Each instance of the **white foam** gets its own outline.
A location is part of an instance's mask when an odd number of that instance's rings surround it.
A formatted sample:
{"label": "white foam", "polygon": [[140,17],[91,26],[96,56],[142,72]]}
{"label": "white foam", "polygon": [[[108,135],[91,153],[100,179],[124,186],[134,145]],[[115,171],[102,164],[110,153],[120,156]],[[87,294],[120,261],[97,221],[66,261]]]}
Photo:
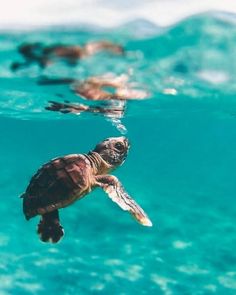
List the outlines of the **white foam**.
{"label": "white foam", "polygon": [[123,261],[118,259],[109,259],[105,261],[105,265],[112,266],[117,265],[115,266],[119,265],[122,265],[123,263]]}
{"label": "white foam", "polygon": [[190,265],[182,265],[176,268],[179,272],[185,273],[189,275],[204,275],[209,273],[209,271],[205,269],[201,269],[198,265],[194,264]]}
{"label": "white foam", "polygon": [[49,247],[48,252],[53,253],[58,253],[60,251],[56,248],[50,248]]}
{"label": "white foam", "polygon": [[167,88],[163,89],[163,94],[172,95],[177,95],[178,93],[176,89],[174,88]]}
{"label": "white foam", "polygon": [[97,284],[92,285],[90,289],[92,291],[102,291],[105,287],[105,285],[101,283],[97,283]]}
{"label": "white foam", "polygon": [[204,70],[197,73],[198,77],[212,84],[221,84],[229,81],[230,78],[228,73],[223,71],[222,71]]}
{"label": "white foam", "polygon": [[48,258],[44,258],[46,259],[42,259],[37,261],[36,260],[34,264],[37,266],[44,266],[42,267],[49,265],[56,265],[63,264],[65,261],[61,259]]}
{"label": "white foam", "polygon": [[128,266],[125,270],[120,270],[116,269],[113,273],[114,276],[117,277],[126,279],[133,282],[138,280],[143,277],[142,276],[141,270],[142,272],[142,267],[138,265],[130,265],[132,266]]}
{"label": "white foam", "polygon": [[190,242],[186,242],[179,240],[177,240],[172,243],[172,244],[175,249],[185,249],[189,247],[191,247],[192,243]]}
{"label": "white foam", "polygon": [[151,276],[151,280],[156,284],[158,285],[165,295],[171,295],[173,294],[171,288],[170,289],[169,284],[176,284],[176,281],[172,279],[160,276],[156,274],[152,274]]}
{"label": "white foam", "polygon": [[220,284],[226,288],[231,289],[232,289],[236,290],[236,272],[227,272],[225,275],[221,276],[218,277],[218,280]]}

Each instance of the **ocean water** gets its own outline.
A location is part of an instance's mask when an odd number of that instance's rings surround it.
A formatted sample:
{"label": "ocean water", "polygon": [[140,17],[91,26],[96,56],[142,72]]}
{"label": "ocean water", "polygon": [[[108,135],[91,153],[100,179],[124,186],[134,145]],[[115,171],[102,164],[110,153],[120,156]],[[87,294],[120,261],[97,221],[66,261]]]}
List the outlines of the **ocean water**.
{"label": "ocean water", "polygon": [[[0,32],[0,168],[0,214],[1,218],[0,241],[0,295],[47,294],[163,294],[167,295],[210,294],[236,294],[236,258],[235,249],[236,237],[235,220],[236,208],[235,204],[236,186],[235,178],[236,156],[236,46],[236,23],[233,17],[218,17],[212,14],[205,14],[191,17],[171,27],[160,28],[148,22],[139,21],[110,30],[92,28],[49,28],[45,30]],[[66,233],[63,240],[58,244],[53,245],[40,242],[36,233],[37,217],[27,222],[22,214],[22,200],[18,197],[25,189],[31,177],[39,166],[52,158],[66,154],[87,152],[103,139],[110,136],[119,136],[124,133],[131,142],[130,152],[125,163],[114,172],[131,196],[145,209],[153,223],[153,228],[140,227],[127,213],[120,210],[101,190],[97,189],[80,201],[61,211],[61,220]],[[46,111],[45,107],[50,100],[89,104],[73,93],[68,85],[41,86],[37,84],[39,77],[71,77],[83,79],[92,75],[100,75],[108,72],[130,74],[130,80],[139,84],[151,94],[148,100],[127,101],[124,117],[118,123],[101,115],[83,114],[79,116]],[[22,60],[16,49],[23,42],[32,42],[76,44],[98,39],[107,39],[122,44],[127,52],[126,56],[120,57],[103,53],[80,61],[76,67],[71,68],[62,63],[56,63],[42,70],[35,64],[14,73],[10,69],[11,62]]]}

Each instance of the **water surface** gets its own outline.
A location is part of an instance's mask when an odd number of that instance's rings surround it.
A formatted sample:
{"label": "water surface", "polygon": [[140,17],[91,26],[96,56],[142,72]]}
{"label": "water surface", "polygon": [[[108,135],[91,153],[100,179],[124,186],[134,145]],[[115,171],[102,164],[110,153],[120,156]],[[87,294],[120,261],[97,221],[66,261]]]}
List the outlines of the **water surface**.
{"label": "water surface", "polygon": [[[111,31],[72,29],[52,29],[28,32],[2,32],[0,36],[0,81],[1,85],[0,120],[0,174],[1,219],[0,242],[0,294],[108,294],[235,294],[236,287],[235,222],[235,200],[236,188],[235,177],[236,155],[235,51],[236,27],[232,20],[223,20],[210,15],[192,17],[172,27],[153,31],[151,35],[139,34],[135,27],[121,27]],[[91,75],[100,75],[108,72],[121,73],[132,73],[130,80],[140,83],[152,94],[149,100],[127,102],[126,114],[121,120],[127,131],[126,136],[130,139],[132,146],[126,162],[114,174],[120,179],[127,190],[142,206],[153,221],[153,228],[140,227],[127,213],[123,212],[98,189],[82,200],[61,211],[61,217],[66,233],[62,242],[56,245],[43,244],[39,241],[35,231],[38,221],[35,217],[29,223],[23,218],[21,201],[18,197],[24,190],[32,175],[40,165],[54,157],[70,153],[88,152],[99,141],[109,136],[120,136],[120,130],[102,115],[83,114],[79,116],[49,112],[44,109],[50,99],[62,102],[66,99],[76,103],[88,103],[73,93],[67,85],[42,87],[37,84],[38,76],[87,78]],[[81,61],[72,69],[61,62],[44,69],[34,65],[17,72],[10,72],[11,62],[22,60],[15,48],[22,42],[40,41],[49,44],[61,42],[68,44],[81,43],[104,38],[123,44],[128,52],[126,58],[102,54]]]}

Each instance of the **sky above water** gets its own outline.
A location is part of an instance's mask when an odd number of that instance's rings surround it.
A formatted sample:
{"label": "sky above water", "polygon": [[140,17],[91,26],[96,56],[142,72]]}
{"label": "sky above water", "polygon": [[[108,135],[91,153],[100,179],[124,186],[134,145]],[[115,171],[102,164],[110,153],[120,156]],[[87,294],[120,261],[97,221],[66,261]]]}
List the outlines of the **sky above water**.
{"label": "sky above water", "polygon": [[113,1],[107,0],[49,0],[20,0],[22,1],[14,0],[0,0],[1,9],[0,12],[0,28],[15,27],[20,25],[27,28],[36,25],[63,24],[75,24],[79,23],[88,24],[94,24],[107,27],[116,25],[136,19],[145,19],[162,26],[169,25],[184,18],[193,14],[209,11],[222,11],[236,13],[236,0],[204,0],[206,1],[184,0],[120,0]]}

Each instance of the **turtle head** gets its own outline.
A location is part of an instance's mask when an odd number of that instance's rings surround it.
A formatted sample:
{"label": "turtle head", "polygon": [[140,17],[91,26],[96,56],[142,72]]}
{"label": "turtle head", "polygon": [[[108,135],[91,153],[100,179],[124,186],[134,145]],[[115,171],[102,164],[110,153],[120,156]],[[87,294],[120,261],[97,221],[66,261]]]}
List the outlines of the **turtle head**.
{"label": "turtle head", "polygon": [[129,143],[128,139],[126,137],[122,136],[123,137],[114,137],[108,138],[103,141],[96,146],[93,152],[97,152],[103,159],[107,163],[115,168],[123,163],[127,156],[128,151],[130,146]]}

